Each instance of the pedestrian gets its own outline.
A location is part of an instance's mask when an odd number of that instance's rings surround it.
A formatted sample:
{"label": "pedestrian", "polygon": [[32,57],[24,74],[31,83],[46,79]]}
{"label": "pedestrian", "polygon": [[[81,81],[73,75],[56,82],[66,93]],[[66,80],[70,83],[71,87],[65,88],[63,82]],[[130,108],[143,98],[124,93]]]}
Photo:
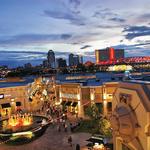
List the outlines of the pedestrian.
{"label": "pedestrian", "polygon": [[58,132],[61,132],[61,129],[59,124],[57,128]]}
{"label": "pedestrian", "polygon": [[60,120],[59,120],[62,125],[62,123],[63,121],[61,117]]}
{"label": "pedestrian", "polygon": [[72,137],[70,135],[68,138],[68,143],[72,148]]}
{"label": "pedestrian", "polygon": [[44,110],[44,106],[42,106],[42,113]]}
{"label": "pedestrian", "polygon": [[70,129],[72,133],[73,131],[73,126],[71,122],[70,124]]}
{"label": "pedestrian", "polygon": [[46,110],[46,114],[48,117],[49,113],[49,109]]}
{"label": "pedestrian", "polygon": [[68,127],[66,123],[65,122],[64,131],[67,132],[67,127]]}
{"label": "pedestrian", "polygon": [[80,145],[78,144],[76,144],[76,150],[80,150]]}

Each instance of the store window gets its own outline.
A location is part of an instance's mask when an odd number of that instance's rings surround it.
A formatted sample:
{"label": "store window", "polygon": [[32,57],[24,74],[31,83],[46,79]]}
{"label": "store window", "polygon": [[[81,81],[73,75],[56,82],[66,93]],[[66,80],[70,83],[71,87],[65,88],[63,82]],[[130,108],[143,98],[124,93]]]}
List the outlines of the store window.
{"label": "store window", "polygon": [[107,109],[109,112],[112,111],[112,102],[108,102],[107,107]]}
{"label": "store window", "polygon": [[3,103],[5,104],[1,104],[1,116],[4,117],[11,114],[11,107],[10,103]]}

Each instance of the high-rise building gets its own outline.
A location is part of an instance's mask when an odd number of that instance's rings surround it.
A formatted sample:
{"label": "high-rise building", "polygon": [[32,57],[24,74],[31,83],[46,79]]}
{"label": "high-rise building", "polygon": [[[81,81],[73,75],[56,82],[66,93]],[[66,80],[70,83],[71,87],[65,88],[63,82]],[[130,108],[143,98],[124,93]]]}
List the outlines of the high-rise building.
{"label": "high-rise building", "polygon": [[66,60],[62,58],[58,58],[57,61],[57,68],[61,68],[62,66],[62,68],[67,66],[66,61]]}
{"label": "high-rise building", "polygon": [[74,61],[74,66],[78,65],[79,63],[79,56],[78,55],[74,55],[73,59]]}
{"label": "high-rise building", "polygon": [[124,58],[124,49],[116,49],[115,57],[116,59],[123,58]]}
{"label": "high-rise building", "polygon": [[43,67],[49,67],[49,65],[48,60],[43,60]]}
{"label": "high-rise building", "polygon": [[100,62],[107,61],[112,61],[117,59],[124,58],[124,49],[115,49],[111,47],[109,48],[108,48],[100,50],[95,50],[96,64],[99,64]]}
{"label": "high-rise building", "polygon": [[74,66],[74,54],[70,53],[72,54],[69,54],[69,66]]}
{"label": "high-rise building", "polygon": [[82,64],[83,64],[83,56],[81,55],[79,55],[79,63]]}
{"label": "high-rise building", "polygon": [[31,63],[27,63],[25,64],[24,65],[25,69],[29,69],[32,68],[32,64]]}
{"label": "high-rise building", "polygon": [[70,55],[69,53],[69,66],[75,66],[81,63],[82,65],[83,61],[83,57],[80,55],[75,55],[71,53]]}
{"label": "high-rise building", "polygon": [[47,58],[49,65],[51,68],[55,68],[55,52],[54,54],[53,50],[49,50],[48,53]]}

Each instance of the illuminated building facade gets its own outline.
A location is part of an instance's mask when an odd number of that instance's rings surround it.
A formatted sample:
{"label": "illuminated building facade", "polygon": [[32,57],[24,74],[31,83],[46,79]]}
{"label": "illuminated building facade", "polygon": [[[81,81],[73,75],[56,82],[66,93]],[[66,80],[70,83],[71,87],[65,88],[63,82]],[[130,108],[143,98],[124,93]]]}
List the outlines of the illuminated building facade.
{"label": "illuminated building facade", "polygon": [[0,112],[2,117],[4,117],[11,114],[20,109],[22,110],[26,108],[29,108],[27,88],[29,87],[26,85],[23,86],[7,87],[0,88]]}
{"label": "illuminated building facade", "polygon": [[118,59],[124,58],[124,49],[115,49],[111,47],[109,48],[108,48],[100,50],[95,50],[96,64],[98,64],[102,62],[105,62],[110,61],[110,62],[115,60]]}
{"label": "illuminated building facade", "polygon": [[118,83],[116,82],[110,82],[97,86],[84,86],[83,84],[79,83],[61,83],[56,85],[56,95],[57,103],[62,104],[62,106],[65,106],[67,110],[68,111],[74,114],[78,115],[78,117],[84,117],[85,115],[84,113],[86,108],[91,105],[93,104],[97,104],[96,105],[100,111],[103,111],[104,115],[108,115],[111,111],[111,103],[113,95],[114,92],[117,87]]}
{"label": "illuminated building facade", "polygon": [[2,117],[4,117],[16,112],[17,111],[21,110],[32,111],[36,111],[41,106],[47,95],[46,96],[46,92],[44,92],[45,89],[41,78],[31,79],[20,79],[14,80],[14,78],[12,79],[1,82],[0,83],[0,113]]}
{"label": "illuminated building facade", "polygon": [[119,85],[114,94],[115,95],[112,101],[112,107],[113,111],[112,112],[112,116],[110,117],[111,123],[113,130],[114,149],[117,150],[125,150],[123,149],[130,150],[149,150],[150,148],[150,82],[146,81],[137,81],[133,80],[135,81],[128,81],[119,83]]}

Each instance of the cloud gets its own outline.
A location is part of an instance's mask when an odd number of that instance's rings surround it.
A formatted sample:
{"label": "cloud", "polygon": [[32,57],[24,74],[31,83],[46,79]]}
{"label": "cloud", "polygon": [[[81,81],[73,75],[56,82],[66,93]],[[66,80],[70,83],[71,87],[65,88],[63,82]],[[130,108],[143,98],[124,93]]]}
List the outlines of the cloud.
{"label": "cloud", "polygon": [[1,50],[0,52],[3,53],[7,53],[5,54],[9,53],[7,54],[12,53],[18,53],[18,54],[20,53],[23,54],[21,53],[26,54],[46,54],[48,52],[44,52],[34,51],[14,51],[16,50],[12,51],[8,50],[7,51]]}
{"label": "cloud", "polygon": [[73,36],[70,34],[62,34],[60,35],[61,39],[66,40],[71,38]]}
{"label": "cloud", "polygon": [[[25,63],[29,63],[29,62],[33,65],[38,65],[42,63],[42,61],[46,59],[47,57],[47,52],[29,51],[0,51],[0,55],[1,57],[0,61],[0,65],[8,65],[10,67],[15,67],[24,65]],[[63,52],[55,51],[55,54],[56,58],[61,57],[67,59],[68,59],[69,52]]]}
{"label": "cloud", "polygon": [[81,15],[80,17],[78,10],[77,12],[69,10],[68,9],[68,13],[67,11],[57,10],[45,10],[44,13],[46,16],[56,19],[62,19],[67,20],[73,24],[79,25],[83,26],[81,25],[85,25],[85,21],[84,23],[85,17],[84,19]]}
{"label": "cloud", "polygon": [[149,36],[150,34],[150,27],[148,26],[130,26],[126,28],[124,28],[123,32],[124,32],[128,34],[125,34],[125,38],[129,40],[131,40],[137,37],[144,36]]}
{"label": "cloud", "polygon": [[136,50],[140,48],[141,49],[145,47],[143,46],[150,45],[150,43],[144,43],[146,44],[143,43],[141,44],[131,44],[129,45],[123,44],[112,46],[115,48],[121,49],[124,48],[122,49],[132,50],[135,49],[133,50],[137,49]]}
{"label": "cloud", "polygon": [[81,49],[85,49],[93,46],[89,45],[86,45],[80,48]]}
{"label": "cloud", "polygon": [[119,15],[111,11],[111,9],[107,8],[102,8],[97,11],[95,11],[93,15],[92,16],[92,17],[105,19],[109,17],[115,17]]}
{"label": "cloud", "polygon": [[73,5],[74,5],[75,8],[77,8],[80,4],[81,3],[80,0],[69,0],[69,2]]}
{"label": "cloud", "polygon": [[118,25],[110,25],[106,24],[102,24],[95,27],[105,29],[112,28],[118,28],[122,26]]}
{"label": "cloud", "polygon": [[144,13],[146,14],[142,14],[136,18],[138,19],[138,20],[142,22],[146,22],[150,20],[150,13]]}
{"label": "cloud", "polygon": [[58,42],[62,42],[71,38],[73,36],[70,34],[21,34],[23,35],[19,35],[7,37],[4,38],[3,36],[3,39],[0,39],[0,45],[16,45],[25,44],[29,44],[33,43],[31,44],[43,43]]}
{"label": "cloud", "polygon": [[[121,49],[125,49],[125,53],[126,57],[139,56],[149,56],[150,54],[149,48],[150,48],[150,41],[138,41],[141,43],[136,44],[132,44],[126,45],[128,44],[123,44],[112,46],[115,48]],[[149,47],[148,49],[147,46],[149,46]]]}
{"label": "cloud", "polygon": [[141,15],[141,19],[142,18],[150,19],[150,13],[146,13],[146,14]]}
{"label": "cloud", "polygon": [[111,18],[108,20],[118,22],[122,23],[126,21],[126,20],[121,18],[115,17]]}

